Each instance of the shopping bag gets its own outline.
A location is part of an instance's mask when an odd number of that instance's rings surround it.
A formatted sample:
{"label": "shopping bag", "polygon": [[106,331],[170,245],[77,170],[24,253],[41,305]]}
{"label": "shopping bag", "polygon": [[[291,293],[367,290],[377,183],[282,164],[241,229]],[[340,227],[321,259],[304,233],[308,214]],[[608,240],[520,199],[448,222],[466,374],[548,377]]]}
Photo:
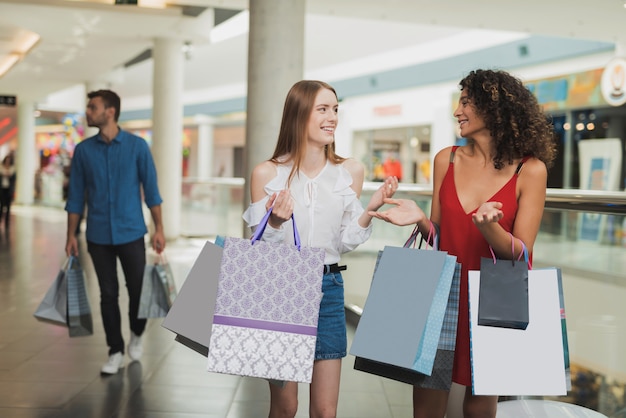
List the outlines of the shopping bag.
{"label": "shopping bag", "polygon": [[93,334],[93,320],[88,297],[86,290],[84,273],[77,258],[73,257],[66,272],[67,280],[67,323],[70,337],[87,336]]}
{"label": "shopping bag", "polygon": [[356,356],[355,369],[424,387],[439,389],[450,389],[456,334],[460,277],[460,264],[456,263],[456,258],[442,251],[411,248],[407,246],[414,240],[413,233],[403,248],[385,247],[376,266],[372,283],[349,353]]}
{"label": "shopping bag", "polygon": [[457,264],[451,287],[442,327],[431,374],[429,375],[413,370],[360,357],[355,357],[354,369],[406,383],[419,387],[432,389],[449,390],[451,386],[457,328],[461,264]]}
{"label": "shopping bag", "polygon": [[[523,250],[518,260],[507,260],[497,259],[490,246],[492,258],[481,258],[480,277],[481,275],[478,311],[478,325],[500,327],[525,330],[529,323],[528,292],[528,255],[526,247],[522,241]],[[511,234],[512,250],[514,252],[514,239]],[[520,262],[521,256],[525,254],[525,262]]]}
{"label": "shopping bag", "polygon": [[202,355],[207,357],[217,293],[217,288],[223,249],[211,242],[207,241],[195,261],[161,325],[176,334],[175,340]]}
{"label": "shopping bag", "polygon": [[561,328],[563,344],[564,358],[564,363],[566,379],[566,387],[567,391],[571,391],[571,372],[569,354],[569,346],[567,332],[566,316],[565,309],[563,287],[562,280],[562,276],[560,268],[556,268],[558,277],[559,298],[561,319]]}
{"label": "shopping bag", "polygon": [[260,240],[271,213],[271,208],[260,223],[251,239],[225,237],[217,290],[217,295],[209,344],[207,371],[285,381],[311,383],[315,351],[319,307],[322,296],[321,288],[324,266],[324,250],[320,248],[301,247],[298,233],[293,216],[294,244],[265,242]]}
{"label": "shopping bag", "polygon": [[149,263],[145,266],[139,307],[138,312],[138,318],[160,318],[166,316],[177,294],[174,278],[169,265],[163,253],[154,258],[154,262]]}
{"label": "shopping bag", "polygon": [[38,320],[51,323],[62,326],[67,326],[67,279],[66,272],[70,262],[73,258],[69,257],[65,262],[52,284],[47,291],[43,299],[35,311],[34,315]]}
{"label": "shopping bag", "polygon": [[530,396],[561,396],[567,394],[567,381],[564,336],[562,328],[561,307],[559,292],[559,271],[555,268],[528,270],[529,326],[524,330],[478,325],[479,294],[481,275],[480,271],[469,271],[470,323],[472,382],[473,393],[477,395]]}

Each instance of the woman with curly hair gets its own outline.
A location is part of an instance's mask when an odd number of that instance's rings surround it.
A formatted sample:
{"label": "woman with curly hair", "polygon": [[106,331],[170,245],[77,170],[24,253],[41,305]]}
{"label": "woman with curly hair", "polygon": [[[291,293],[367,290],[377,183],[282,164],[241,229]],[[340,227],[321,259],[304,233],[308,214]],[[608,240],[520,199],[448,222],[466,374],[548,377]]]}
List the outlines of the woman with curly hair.
{"label": "woman with curly hair", "polygon": [[[371,215],[397,225],[408,225],[416,223],[423,236],[427,235],[433,223],[439,225],[439,248],[455,256],[462,266],[458,325],[453,373],[453,381],[466,387],[463,408],[464,417],[496,417],[497,396],[477,396],[472,394],[471,377],[468,290],[468,270],[480,270],[480,257],[490,257],[490,246],[499,258],[510,259],[521,255],[523,242],[531,255],[543,213],[547,184],[547,168],[552,164],[556,150],[552,127],[532,93],[518,79],[503,71],[474,70],[460,82],[461,95],[454,115],[458,122],[461,136],[467,139],[467,145],[448,147],[437,153],[434,162],[433,196],[430,218],[411,200],[385,199],[394,207]],[[414,387],[413,395],[414,417],[445,417],[448,392]],[[512,239],[514,243],[513,255],[511,249]]]}

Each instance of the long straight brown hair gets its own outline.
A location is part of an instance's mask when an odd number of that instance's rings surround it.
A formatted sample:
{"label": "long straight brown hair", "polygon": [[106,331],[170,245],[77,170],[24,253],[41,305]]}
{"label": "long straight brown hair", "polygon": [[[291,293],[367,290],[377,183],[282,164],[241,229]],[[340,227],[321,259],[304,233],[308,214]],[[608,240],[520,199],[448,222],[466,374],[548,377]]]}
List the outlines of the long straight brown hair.
{"label": "long straight brown hair", "polygon": [[[293,178],[298,172],[306,151],[307,133],[307,127],[318,92],[323,89],[327,89],[331,91],[337,96],[335,89],[325,82],[314,80],[301,80],[292,86],[287,95],[284,106],[278,140],[273,154],[270,160],[277,164],[282,164],[292,162],[293,166],[288,179],[287,185],[289,186]],[[335,153],[335,141],[326,147],[326,159],[337,165],[346,160]]]}

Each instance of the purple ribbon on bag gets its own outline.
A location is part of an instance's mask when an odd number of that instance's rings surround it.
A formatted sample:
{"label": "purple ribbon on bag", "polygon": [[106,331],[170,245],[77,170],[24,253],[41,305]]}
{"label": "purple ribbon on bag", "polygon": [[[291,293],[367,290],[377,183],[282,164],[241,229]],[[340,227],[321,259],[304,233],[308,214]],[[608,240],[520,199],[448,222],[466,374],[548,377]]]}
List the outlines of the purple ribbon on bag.
{"label": "purple ribbon on bag", "polygon": [[[260,240],[261,237],[269,221],[269,218],[271,214],[273,207],[270,207],[260,222],[253,235],[250,239],[252,244],[256,241]],[[295,219],[292,213],[291,218],[293,227],[294,243],[298,250],[302,249],[301,248],[301,243],[299,234],[296,226]]]}

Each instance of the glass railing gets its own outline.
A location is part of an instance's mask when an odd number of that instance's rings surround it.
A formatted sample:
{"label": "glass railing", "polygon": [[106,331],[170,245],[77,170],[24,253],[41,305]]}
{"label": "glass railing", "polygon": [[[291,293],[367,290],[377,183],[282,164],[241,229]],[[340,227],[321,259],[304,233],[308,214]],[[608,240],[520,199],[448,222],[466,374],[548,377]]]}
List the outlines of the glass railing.
{"label": "glass railing", "polygon": [[[578,404],[610,416],[617,416],[619,410],[626,410],[626,354],[626,282],[626,193],[549,189],[540,232],[534,247],[534,267],[556,266],[562,269],[572,376],[572,390],[558,400]],[[183,185],[182,235],[211,238],[220,235],[240,237],[244,235],[244,224],[241,216],[244,204],[243,179],[228,179],[220,178],[201,182],[187,179]],[[342,257],[342,262],[350,267],[344,273],[346,308],[358,315],[366,301],[377,253],[386,245],[402,246],[413,227],[397,227],[375,219],[372,237],[356,250]],[[428,214],[432,192],[428,186],[402,184],[395,197],[414,199]],[[381,183],[365,183],[361,201],[366,202]]]}

